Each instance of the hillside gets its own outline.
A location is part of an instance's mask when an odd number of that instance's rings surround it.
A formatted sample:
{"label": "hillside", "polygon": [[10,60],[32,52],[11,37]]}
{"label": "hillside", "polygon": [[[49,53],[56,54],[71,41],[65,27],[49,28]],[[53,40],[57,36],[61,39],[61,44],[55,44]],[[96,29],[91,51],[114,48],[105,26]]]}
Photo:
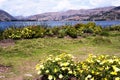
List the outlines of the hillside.
{"label": "hillside", "polygon": [[116,7],[108,11],[99,13],[95,15],[90,16],[88,20],[120,20],[120,6],[118,7]]}
{"label": "hillside", "polygon": [[5,11],[1,10],[0,11],[0,21],[6,21],[17,20],[15,18]]}
{"label": "hillside", "polygon": [[0,21],[8,21],[15,20],[30,21],[28,20],[32,21],[30,20],[35,21],[71,21],[69,20],[78,21],[84,20],[87,21],[85,20],[90,21],[105,20],[120,20],[120,15],[119,17],[120,13],[120,6],[116,7],[114,6],[110,6],[112,7],[106,7],[91,9],[85,9],[75,10],[71,10],[59,12],[50,12],[39,14],[29,16],[25,17],[21,16],[16,16],[14,17],[12,16],[8,13],[2,10],[0,10]]}
{"label": "hillside", "polygon": [[50,20],[59,21],[63,21],[76,20],[74,21],[78,20],[76,21],[81,20],[120,20],[120,15],[119,17],[120,11],[119,7],[116,7],[112,6],[110,7],[97,8],[93,9],[86,9],[74,10],[70,10],[63,12],[51,12],[40,14],[29,16],[28,19],[31,20],[46,21]]}

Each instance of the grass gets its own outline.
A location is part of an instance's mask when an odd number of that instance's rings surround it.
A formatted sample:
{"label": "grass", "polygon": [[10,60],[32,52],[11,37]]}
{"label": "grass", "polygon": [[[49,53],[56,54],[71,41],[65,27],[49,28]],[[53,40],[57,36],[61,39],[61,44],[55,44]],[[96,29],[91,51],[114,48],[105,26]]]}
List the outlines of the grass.
{"label": "grass", "polygon": [[[75,39],[67,38],[44,38],[30,39],[16,40],[14,46],[11,46],[4,48],[1,47],[0,50],[0,64],[3,65],[7,66],[11,66],[11,70],[6,73],[0,73],[0,75],[7,77],[2,80],[18,80],[22,78],[24,79],[22,80],[32,80],[32,79],[33,78],[36,77],[36,73],[34,68],[37,63],[42,60],[46,59],[47,56],[52,54],[53,55],[57,55],[64,52],[66,53],[73,54],[75,57],[76,55],[76,60],[83,60],[91,53],[96,55],[105,54],[111,55],[115,55],[119,56],[120,54],[120,32],[108,32],[112,35],[110,36],[105,37],[103,36],[89,36],[85,38],[79,38]],[[34,76],[30,77],[31,78],[25,76],[25,74],[31,74]],[[1,77],[0,80],[2,79]]]}

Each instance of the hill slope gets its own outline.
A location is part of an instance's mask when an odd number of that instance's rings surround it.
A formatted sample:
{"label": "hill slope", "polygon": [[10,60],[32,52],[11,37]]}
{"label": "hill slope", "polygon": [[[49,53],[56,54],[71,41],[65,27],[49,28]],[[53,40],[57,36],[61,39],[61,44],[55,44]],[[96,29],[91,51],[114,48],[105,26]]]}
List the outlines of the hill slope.
{"label": "hill slope", "polygon": [[120,12],[119,7],[116,7],[112,6],[110,7],[97,8],[93,9],[86,9],[74,10],[70,10],[63,12],[51,12],[40,14],[35,15],[31,16],[28,17],[29,20],[33,20],[44,21],[53,20],[57,21],[55,20],[59,21],[63,21],[74,20],[120,20],[120,15],[119,17]]}
{"label": "hill slope", "polygon": [[15,18],[8,13],[2,10],[0,10],[0,21],[6,21],[17,20]]}

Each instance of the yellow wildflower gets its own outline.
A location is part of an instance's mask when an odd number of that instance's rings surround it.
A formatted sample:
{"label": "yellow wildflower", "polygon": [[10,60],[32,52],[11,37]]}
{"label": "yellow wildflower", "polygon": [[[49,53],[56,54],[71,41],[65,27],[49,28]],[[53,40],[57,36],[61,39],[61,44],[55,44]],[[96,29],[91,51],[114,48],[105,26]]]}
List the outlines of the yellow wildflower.
{"label": "yellow wildflower", "polygon": [[120,77],[116,77],[115,80],[120,80]]}
{"label": "yellow wildflower", "polygon": [[117,72],[112,72],[109,74],[116,75],[117,75]]}
{"label": "yellow wildflower", "polygon": [[48,77],[49,80],[52,80],[53,78],[52,74],[51,76],[50,74]]}
{"label": "yellow wildflower", "polygon": [[61,75],[60,73],[59,78],[62,79],[63,77],[62,73]]}

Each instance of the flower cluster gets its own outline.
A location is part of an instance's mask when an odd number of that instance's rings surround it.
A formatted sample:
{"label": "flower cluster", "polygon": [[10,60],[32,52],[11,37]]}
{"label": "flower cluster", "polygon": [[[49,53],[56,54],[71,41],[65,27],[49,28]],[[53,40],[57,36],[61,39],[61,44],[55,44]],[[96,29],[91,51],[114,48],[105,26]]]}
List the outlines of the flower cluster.
{"label": "flower cluster", "polygon": [[73,58],[70,54],[66,54],[64,53],[60,55],[55,57],[51,56],[49,56],[49,57],[42,65],[38,64],[36,66],[36,70],[38,70],[38,74],[47,75],[47,78],[50,80],[63,79],[67,80],[70,76],[74,76],[74,68],[76,67],[74,61],[73,62]]}
{"label": "flower cluster", "polygon": [[83,75],[87,75],[86,74],[88,75],[91,75],[91,77],[89,77],[90,79],[101,80],[120,80],[120,58],[116,57],[117,56],[102,55],[97,56],[91,55],[89,55],[88,59],[86,61],[82,62],[80,62],[78,66],[83,70],[83,72],[85,71],[85,74],[84,73],[83,74],[81,73]]}
{"label": "flower cluster", "polygon": [[43,76],[45,75],[46,76],[46,80],[48,79],[49,80],[56,80],[58,79],[63,80],[67,80],[71,78],[69,77],[74,77],[78,80],[120,80],[120,58],[116,57],[116,56],[100,55],[99,56],[89,55],[89,56],[85,61],[79,62],[78,63],[74,61],[73,62],[73,57],[72,55],[63,53],[64,54],[61,54],[55,57],[51,56],[47,57],[49,58],[41,64],[37,64],[36,66],[36,70],[37,70],[39,75],[43,75]]}

